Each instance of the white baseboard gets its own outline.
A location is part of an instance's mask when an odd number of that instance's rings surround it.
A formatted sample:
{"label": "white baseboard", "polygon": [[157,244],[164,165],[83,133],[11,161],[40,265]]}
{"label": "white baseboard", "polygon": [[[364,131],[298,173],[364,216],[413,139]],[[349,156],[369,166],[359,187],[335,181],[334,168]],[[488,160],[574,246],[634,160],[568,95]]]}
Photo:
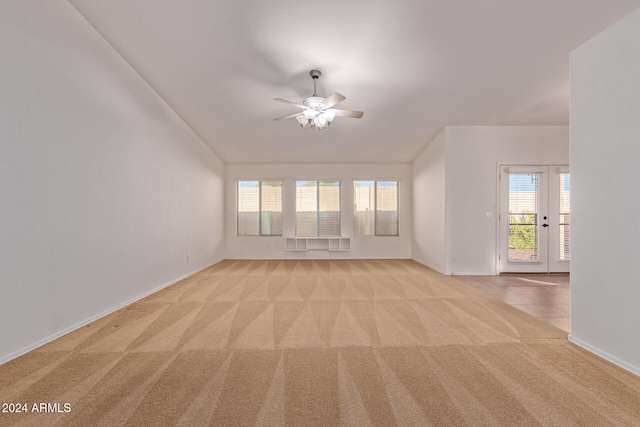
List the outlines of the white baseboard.
{"label": "white baseboard", "polygon": [[50,342],[101,318],[110,314],[135,302],[163,289],[202,271],[216,264],[223,260],[219,260],[214,263],[186,274],[168,283],[166,283],[118,305],[108,309],[98,314],[46,337],[34,343],[6,355],[0,356],[0,365],[38,348]]}
{"label": "white baseboard", "polygon": [[449,275],[454,277],[457,276],[469,276],[467,275],[476,276],[496,276],[500,274],[498,274],[493,272],[479,271],[465,271],[467,272],[462,272],[450,273]]}
{"label": "white baseboard", "polygon": [[447,275],[447,273],[439,269],[425,263],[415,258],[412,258],[410,259],[426,267],[444,275]]}
{"label": "white baseboard", "polygon": [[575,337],[571,334],[569,334],[568,340],[572,343],[612,363],[617,366],[638,376],[640,376],[640,368],[624,361],[610,354]]}
{"label": "white baseboard", "polygon": [[445,275],[449,275],[444,271],[442,270],[429,265],[424,265],[427,267],[441,274]]}

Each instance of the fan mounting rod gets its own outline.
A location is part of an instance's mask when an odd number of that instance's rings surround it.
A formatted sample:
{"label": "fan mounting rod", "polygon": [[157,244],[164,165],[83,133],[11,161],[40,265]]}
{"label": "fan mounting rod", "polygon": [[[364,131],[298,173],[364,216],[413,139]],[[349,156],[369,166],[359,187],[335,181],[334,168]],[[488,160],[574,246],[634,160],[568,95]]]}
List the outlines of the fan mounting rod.
{"label": "fan mounting rod", "polygon": [[310,72],[310,76],[312,77],[314,82],[314,86],[313,97],[317,97],[316,84],[317,79],[321,76],[321,71],[317,70],[311,70]]}

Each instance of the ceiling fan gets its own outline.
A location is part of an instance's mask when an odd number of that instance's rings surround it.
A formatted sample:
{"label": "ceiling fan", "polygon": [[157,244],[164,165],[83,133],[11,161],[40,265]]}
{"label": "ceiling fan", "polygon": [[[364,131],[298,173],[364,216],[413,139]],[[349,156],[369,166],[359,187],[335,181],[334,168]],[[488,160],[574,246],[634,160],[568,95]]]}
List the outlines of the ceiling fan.
{"label": "ceiling fan", "polygon": [[359,118],[363,117],[363,112],[346,110],[334,109],[332,107],[347,98],[338,93],[334,93],[325,98],[319,97],[316,93],[316,81],[321,75],[320,70],[311,70],[309,75],[313,78],[314,86],[313,95],[305,99],[302,104],[297,103],[280,98],[276,98],[273,100],[296,106],[304,110],[287,116],[274,119],[275,120],[280,120],[292,118],[296,118],[301,127],[319,130],[322,130],[328,127],[336,116],[342,117]]}

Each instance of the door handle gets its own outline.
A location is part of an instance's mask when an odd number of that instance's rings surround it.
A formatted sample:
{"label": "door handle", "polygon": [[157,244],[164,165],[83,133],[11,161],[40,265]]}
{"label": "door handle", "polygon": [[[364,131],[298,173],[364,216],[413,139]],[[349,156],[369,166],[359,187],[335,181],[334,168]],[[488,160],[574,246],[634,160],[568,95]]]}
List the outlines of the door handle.
{"label": "door handle", "polygon": [[546,224],[542,224],[543,227],[547,227],[550,225]]}

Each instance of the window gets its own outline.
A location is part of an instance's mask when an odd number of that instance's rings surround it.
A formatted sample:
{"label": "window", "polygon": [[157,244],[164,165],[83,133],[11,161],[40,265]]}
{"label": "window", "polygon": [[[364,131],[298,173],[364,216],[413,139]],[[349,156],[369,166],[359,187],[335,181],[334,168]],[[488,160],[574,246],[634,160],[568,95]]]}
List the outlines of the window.
{"label": "window", "polygon": [[354,234],[361,236],[399,236],[398,205],[398,181],[354,181]]}
{"label": "window", "polygon": [[304,237],[323,236],[339,236],[341,232],[340,185],[340,181],[296,181],[296,213],[295,220],[296,236]]}
{"label": "window", "polygon": [[237,186],[237,236],[278,236],[282,235],[282,181],[238,181]]}

